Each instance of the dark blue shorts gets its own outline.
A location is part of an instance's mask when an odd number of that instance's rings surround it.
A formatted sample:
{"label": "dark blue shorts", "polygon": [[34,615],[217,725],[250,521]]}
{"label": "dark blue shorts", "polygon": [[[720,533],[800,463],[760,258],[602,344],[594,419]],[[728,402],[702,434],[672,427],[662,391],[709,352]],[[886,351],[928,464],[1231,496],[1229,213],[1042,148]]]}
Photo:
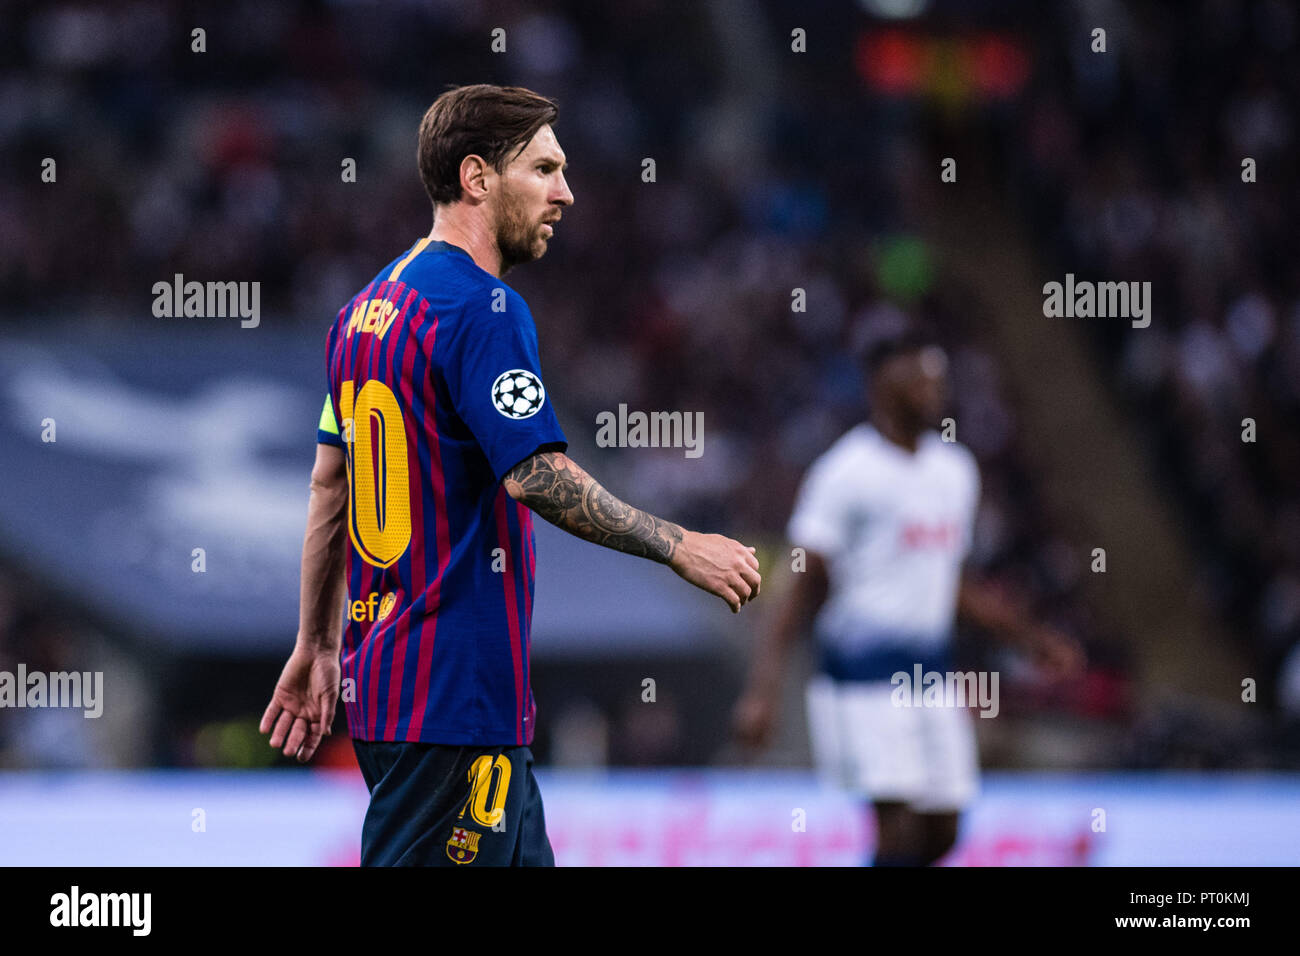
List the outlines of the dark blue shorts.
{"label": "dark blue shorts", "polygon": [[362,831],[361,866],[554,866],[554,857],[546,832],[540,791],[533,773],[533,757],[528,747],[473,747],[401,742],[352,741],[371,798]]}

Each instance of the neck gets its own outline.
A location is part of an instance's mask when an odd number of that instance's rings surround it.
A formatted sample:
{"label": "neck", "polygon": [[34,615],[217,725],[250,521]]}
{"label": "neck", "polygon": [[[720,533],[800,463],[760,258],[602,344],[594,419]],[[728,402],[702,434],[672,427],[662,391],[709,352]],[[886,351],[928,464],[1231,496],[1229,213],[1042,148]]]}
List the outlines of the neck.
{"label": "neck", "polygon": [[500,277],[502,260],[495,238],[494,231],[490,228],[480,206],[470,207],[463,201],[455,204],[438,208],[433,227],[428,236],[429,240],[446,242],[464,249],[480,268],[492,275]]}
{"label": "neck", "polygon": [[880,413],[873,413],[870,420],[872,425],[887,440],[911,453],[916,452],[919,439],[922,429],[905,424],[899,416]]}

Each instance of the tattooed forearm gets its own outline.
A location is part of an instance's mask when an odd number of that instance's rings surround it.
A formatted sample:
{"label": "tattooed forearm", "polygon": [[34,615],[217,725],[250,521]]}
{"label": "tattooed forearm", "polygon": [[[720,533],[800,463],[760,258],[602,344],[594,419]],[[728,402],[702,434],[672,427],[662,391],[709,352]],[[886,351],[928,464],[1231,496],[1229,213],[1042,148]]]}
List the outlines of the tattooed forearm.
{"label": "tattooed forearm", "polygon": [[614,496],[562,452],[539,452],[519,464],[504,477],[503,484],[510,495],[556,526],[588,541],[665,564],[670,563],[683,534],[682,527],[632,507]]}

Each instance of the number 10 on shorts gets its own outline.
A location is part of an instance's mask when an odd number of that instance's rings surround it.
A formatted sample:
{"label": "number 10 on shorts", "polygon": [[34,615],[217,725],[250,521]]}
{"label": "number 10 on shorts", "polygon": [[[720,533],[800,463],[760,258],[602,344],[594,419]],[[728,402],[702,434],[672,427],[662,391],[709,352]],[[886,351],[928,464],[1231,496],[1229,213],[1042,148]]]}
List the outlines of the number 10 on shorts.
{"label": "number 10 on shorts", "polygon": [[[477,824],[497,830],[504,829],[505,806],[512,769],[509,759],[504,755],[482,755],[475,759],[468,772],[468,778],[471,788],[469,797],[459,813],[458,819],[463,818],[466,808],[470,810],[471,817]],[[492,797],[489,806],[489,793]]]}

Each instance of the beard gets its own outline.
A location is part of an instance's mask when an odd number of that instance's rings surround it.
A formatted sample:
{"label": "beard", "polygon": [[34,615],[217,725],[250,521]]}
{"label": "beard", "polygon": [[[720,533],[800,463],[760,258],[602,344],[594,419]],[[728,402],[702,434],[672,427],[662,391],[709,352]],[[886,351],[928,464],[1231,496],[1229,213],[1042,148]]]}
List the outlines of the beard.
{"label": "beard", "polygon": [[544,255],[547,246],[545,237],[540,233],[541,223],[528,217],[523,209],[523,205],[507,195],[499,216],[496,234],[496,241],[501,257],[501,276],[516,265],[533,261]]}

